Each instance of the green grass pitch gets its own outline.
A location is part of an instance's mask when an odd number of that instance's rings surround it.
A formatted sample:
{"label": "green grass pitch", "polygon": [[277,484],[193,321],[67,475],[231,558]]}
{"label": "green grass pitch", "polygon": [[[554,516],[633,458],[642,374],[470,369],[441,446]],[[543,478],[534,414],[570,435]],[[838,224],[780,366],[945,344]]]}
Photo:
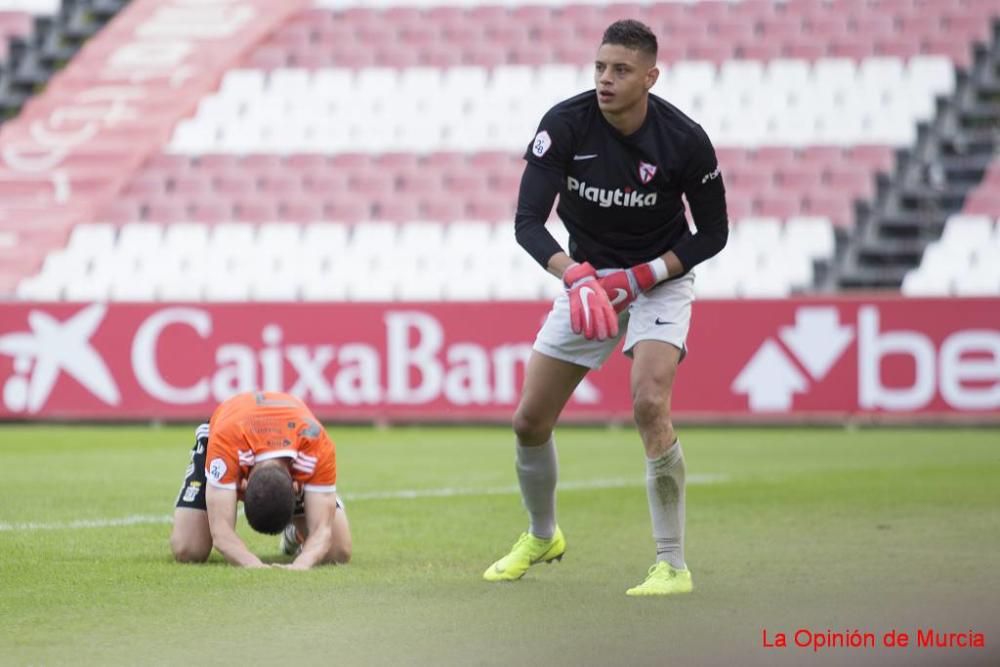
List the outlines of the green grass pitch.
{"label": "green grass pitch", "polygon": [[[208,565],[186,566],[170,562],[167,523],[194,437],[192,427],[3,426],[0,438],[0,665],[451,665],[1000,664],[1000,429],[681,429],[689,474],[687,552],[697,590],[683,598],[631,599],[623,591],[642,579],[653,558],[638,436],[630,429],[565,428],[556,433],[561,462],[560,522],[569,549],[562,563],[534,567],[519,583],[491,585],[480,580],[481,572],[511,545],[527,523],[515,486],[512,437],[505,428],[329,428],[338,446],[339,489],[345,498],[356,544],[352,564],[306,572],[237,570],[214,556]],[[794,632],[801,627],[815,632],[936,630],[985,633],[986,648],[826,649],[766,648],[761,633]],[[240,527],[252,550],[278,561],[277,541]]]}

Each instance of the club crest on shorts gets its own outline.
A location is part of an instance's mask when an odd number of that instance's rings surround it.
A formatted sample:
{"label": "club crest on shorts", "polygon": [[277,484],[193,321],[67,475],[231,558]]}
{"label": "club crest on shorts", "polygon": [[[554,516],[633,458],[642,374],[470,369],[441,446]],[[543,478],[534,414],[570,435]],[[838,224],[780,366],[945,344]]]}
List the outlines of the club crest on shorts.
{"label": "club crest on shorts", "polygon": [[657,166],[646,162],[640,161],[639,164],[639,173],[642,184],[647,184],[654,178],[657,171]]}

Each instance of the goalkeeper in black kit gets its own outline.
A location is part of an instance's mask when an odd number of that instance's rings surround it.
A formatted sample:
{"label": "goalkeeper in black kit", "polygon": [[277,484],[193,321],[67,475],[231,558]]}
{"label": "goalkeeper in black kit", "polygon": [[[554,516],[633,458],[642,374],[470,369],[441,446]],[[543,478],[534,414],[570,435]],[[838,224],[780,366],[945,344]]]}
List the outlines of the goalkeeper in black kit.
{"label": "goalkeeper in black kit", "polygon": [[[686,353],[696,264],[716,255],[726,244],[728,232],[724,185],[712,145],[703,128],[668,102],[649,93],[658,78],[656,37],[644,24],[622,19],[606,29],[595,62],[595,89],[561,102],[545,114],[526,152],[515,223],[517,240],[546,270],[563,280],[566,291],[557,298],[534,343],[519,404],[512,420],[516,438],[516,469],[530,525],[510,551],[484,572],[487,581],[519,580],[532,564],[562,559],[567,542],[556,520],[557,456],[552,431],[563,408],[587,372],[600,367],[624,336],[624,353],[633,359],[630,382],[634,416],[645,449],[648,503],[656,548],[655,562],[644,581],[626,591],[628,595],[665,595],[691,592],[694,583],[684,558],[685,468],[682,450],[671,421],[671,391],[677,368]],[[544,226],[558,194],[558,213],[570,234],[569,249],[561,248]],[[688,230],[682,195],[686,196],[697,232]]]}

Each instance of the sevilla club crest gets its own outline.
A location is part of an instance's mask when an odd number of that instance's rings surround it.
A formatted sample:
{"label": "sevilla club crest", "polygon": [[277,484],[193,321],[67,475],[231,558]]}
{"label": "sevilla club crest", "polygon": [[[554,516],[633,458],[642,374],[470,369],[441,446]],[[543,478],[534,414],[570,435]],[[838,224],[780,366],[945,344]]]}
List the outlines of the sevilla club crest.
{"label": "sevilla club crest", "polygon": [[640,161],[639,164],[639,173],[642,184],[648,184],[655,176],[658,167],[655,165]]}

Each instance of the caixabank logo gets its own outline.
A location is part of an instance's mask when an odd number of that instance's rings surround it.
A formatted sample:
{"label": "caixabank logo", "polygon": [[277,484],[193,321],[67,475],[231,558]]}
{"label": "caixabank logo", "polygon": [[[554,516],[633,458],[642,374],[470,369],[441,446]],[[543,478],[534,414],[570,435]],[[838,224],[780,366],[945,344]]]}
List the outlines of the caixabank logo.
{"label": "caixabank logo", "polygon": [[[778,327],[775,335],[767,336],[731,382],[730,391],[746,396],[750,412],[788,412],[797,408],[796,397],[824,390],[824,383],[831,371],[852,355],[845,354],[856,344],[856,367],[850,374],[856,386],[855,408],[863,411],[910,412],[924,410],[939,400],[949,409],[963,411],[1000,411],[1000,329],[993,327],[963,327],[940,322],[926,322],[928,326],[947,330],[935,336],[920,328],[921,318],[910,317],[906,328],[883,327],[880,305],[867,304],[857,306],[855,322],[841,321],[841,309],[835,306],[801,306],[796,309],[793,324]],[[886,377],[885,365],[891,357],[912,369],[903,380]]]}
{"label": "caixabank logo", "polygon": [[3,382],[2,401],[7,410],[13,413],[37,413],[47,402],[58,380],[64,374],[76,380],[95,396],[108,405],[118,405],[121,401],[120,391],[103,358],[91,344],[91,338],[105,317],[107,309],[104,304],[94,304],[83,309],[62,322],[42,310],[31,310],[28,314],[28,330],[11,332],[0,336],[0,353],[13,358],[13,373]]}
{"label": "caixabank logo", "polygon": [[[481,406],[507,409],[517,401],[520,379],[531,351],[530,342],[518,338],[528,326],[512,327],[511,335],[470,327],[464,314],[453,306],[397,309],[376,304],[331,306],[289,304],[278,309],[253,305],[215,305],[94,304],[82,306],[61,304],[50,306],[11,306],[0,311],[0,417],[43,418],[52,416],[113,417],[202,415],[233,394],[261,389],[294,393],[315,408],[335,409],[339,415],[351,410],[413,410],[427,406],[438,411]],[[594,384],[583,382],[572,397],[576,406],[601,406],[602,393]],[[526,321],[534,325],[535,310]]]}

